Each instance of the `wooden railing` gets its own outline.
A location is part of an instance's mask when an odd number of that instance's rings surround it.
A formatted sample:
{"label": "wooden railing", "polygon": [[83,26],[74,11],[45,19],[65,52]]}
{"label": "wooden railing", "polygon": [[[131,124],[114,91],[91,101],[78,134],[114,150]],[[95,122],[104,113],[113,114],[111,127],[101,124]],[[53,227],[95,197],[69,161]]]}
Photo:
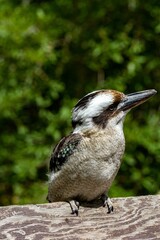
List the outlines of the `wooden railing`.
{"label": "wooden railing", "polygon": [[41,204],[35,205],[12,206],[0,207],[0,239],[15,240],[40,240],[63,239],[71,240],[86,239],[86,240],[93,239],[129,240],[146,239],[151,240],[160,239],[160,195],[153,196],[130,197],[126,198],[113,198],[112,200],[114,207],[114,212],[110,214],[107,214],[107,209],[96,204],[91,206],[80,207],[79,216],[70,215],[70,206],[66,203]]}

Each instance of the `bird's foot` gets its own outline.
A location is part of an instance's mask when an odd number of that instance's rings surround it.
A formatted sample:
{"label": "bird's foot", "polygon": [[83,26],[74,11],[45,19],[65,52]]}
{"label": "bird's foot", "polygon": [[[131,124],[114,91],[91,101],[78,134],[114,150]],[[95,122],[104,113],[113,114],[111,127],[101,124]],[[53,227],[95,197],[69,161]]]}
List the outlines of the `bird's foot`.
{"label": "bird's foot", "polygon": [[78,201],[74,200],[70,201],[67,202],[70,204],[71,210],[71,214],[76,214],[74,215],[78,216],[79,205],[80,205]]}
{"label": "bird's foot", "polygon": [[110,199],[107,195],[103,194],[101,197],[101,198],[103,202],[103,207],[106,207],[107,205],[108,211],[107,213],[109,213],[113,212],[113,205]]}

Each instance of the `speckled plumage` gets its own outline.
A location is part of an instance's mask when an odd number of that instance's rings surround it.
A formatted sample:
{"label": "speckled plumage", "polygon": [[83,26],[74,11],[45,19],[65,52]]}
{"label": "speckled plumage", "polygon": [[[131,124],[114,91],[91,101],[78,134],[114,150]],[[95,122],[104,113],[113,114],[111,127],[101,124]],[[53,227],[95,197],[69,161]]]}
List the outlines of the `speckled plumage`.
{"label": "speckled plumage", "polygon": [[73,212],[74,213],[78,214],[78,208],[75,212],[70,201],[75,200],[77,208],[80,206],[76,202],[86,201],[90,201],[101,197],[104,203],[104,205],[107,204],[109,212],[113,210],[113,208],[110,201],[105,197],[120,167],[122,158],[125,148],[125,141],[123,131],[123,122],[127,113],[131,108],[140,104],[156,93],[154,89],[127,95],[114,90],[100,90],[87,95],[78,102],[74,108],[72,114],[73,132],[68,136],[62,139],[55,148],[51,156],[50,165],[49,186],[47,199],[51,202],[62,201],[69,201]]}
{"label": "speckled plumage", "polygon": [[[109,188],[120,166],[121,160],[124,150],[124,146],[125,146],[123,133],[119,128],[119,130],[115,130],[116,134],[116,139],[113,140],[112,135],[114,132],[110,129],[106,135],[104,131],[98,132],[93,132],[90,134],[82,134],[82,138],[71,156],[69,156],[66,163],[62,167],[60,172],[53,173],[54,177],[54,181],[50,182],[50,190],[49,194],[51,195],[52,201],[68,201],[74,199],[80,200],[89,201],[101,196],[101,194],[106,192]],[[117,131],[119,131],[118,135]],[[112,149],[112,151],[109,150]]]}

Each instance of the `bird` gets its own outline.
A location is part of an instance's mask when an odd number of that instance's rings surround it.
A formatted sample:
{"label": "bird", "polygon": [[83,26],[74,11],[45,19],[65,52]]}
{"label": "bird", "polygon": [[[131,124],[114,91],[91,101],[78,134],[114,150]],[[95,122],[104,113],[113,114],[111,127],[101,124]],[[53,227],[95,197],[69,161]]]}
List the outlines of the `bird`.
{"label": "bird", "polygon": [[111,90],[103,89],[94,91],[86,95],[77,102],[72,111],[72,130],[70,134],[62,138],[53,150],[50,157],[49,170],[48,191],[47,200],[50,202],[57,202],[62,201],[70,204],[72,214],[78,215],[81,202],[90,202],[100,198],[103,205],[107,207],[109,213],[113,212],[113,204],[108,196],[108,192],[117,174],[120,167],[125,149],[125,139],[123,131],[123,124],[126,114],[133,108],[145,102],[157,92],[155,89],[144,90],[128,94],[125,94],[116,90]]}

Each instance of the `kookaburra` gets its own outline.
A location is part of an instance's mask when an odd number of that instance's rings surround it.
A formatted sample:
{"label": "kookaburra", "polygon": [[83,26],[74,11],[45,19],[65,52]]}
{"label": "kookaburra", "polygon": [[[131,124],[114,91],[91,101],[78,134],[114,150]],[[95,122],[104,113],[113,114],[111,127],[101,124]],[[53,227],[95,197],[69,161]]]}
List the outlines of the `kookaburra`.
{"label": "kookaburra", "polygon": [[61,139],[51,154],[49,180],[49,186],[47,199],[49,202],[68,201],[71,207],[72,213],[78,215],[79,204],[84,201],[87,202],[101,198],[104,206],[107,205],[108,213],[114,210],[111,202],[107,195],[109,189],[120,167],[122,158],[125,148],[125,140],[123,130],[123,122],[126,115],[130,109],[143,103],[152,96],[156,94],[156,89],[147,90],[128,94],[126,94],[113,90],[100,90],[92,92],[80,99],[73,109],[72,114],[72,124],[73,130],[71,134]]}

